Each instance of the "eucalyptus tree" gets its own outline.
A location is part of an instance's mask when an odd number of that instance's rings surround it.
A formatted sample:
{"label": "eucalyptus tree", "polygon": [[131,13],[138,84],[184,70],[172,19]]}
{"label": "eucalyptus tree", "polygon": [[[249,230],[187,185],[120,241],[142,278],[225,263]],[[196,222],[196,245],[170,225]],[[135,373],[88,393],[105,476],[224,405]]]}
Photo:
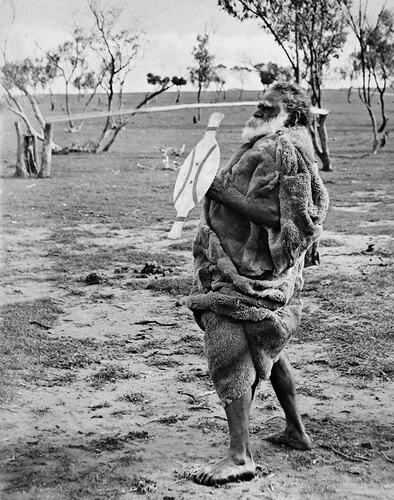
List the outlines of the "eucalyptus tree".
{"label": "eucalyptus tree", "polygon": [[[197,102],[200,103],[202,90],[208,88],[215,78],[215,72],[214,55],[210,53],[208,48],[209,40],[209,35],[207,34],[202,35],[198,33],[197,38],[197,45],[193,47],[192,54],[196,65],[189,67],[190,80],[192,84],[197,86]],[[197,120],[200,120],[200,108],[198,108],[198,115]]]}
{"label": "eucalyptus tree", "polygon": [[[384,6],[379,12],[375,23],[371,24],[367,11],[368,1],[359,0],[357,9],[352,10],[348,4],[342,0],[337,0],[338,5],[342,7],[346,20],[357,41],[357,47],[353,55],[353,63],[359,80],[358,93],[360,99],[369,116],[373,138],[371,153],[376,154],[381,146],[385,145],[388,135],[385,130],[388,120],[385,111],[385,94],[388,84],[394,73],[394,22],[393,13]],[[378,126],[373,106],[376,89],[378,91],[382,118],[381,127]]]}
{"label": "eucalyptus tree", "polygon": [[[306,84],[309,89],[313,106],[322,107],[322,88],[325,71],[328,67],[332,59],[338,57],[346,40],[346,23],[340,5],[336,2],[328,2],[324,0],[218,0],[218,4],[231,15],[241,20],[250,19],[258,20],[263,30],[271,35],[283,52],[290,66],[295,83]],[[310,129],[316,153],[321,160],[323,170],[331,171],[331,163],[327,140],[326,119],[327,115],[319,115],[314,121]],[[342,0],[346,5],[350,4],[352,0]]]}

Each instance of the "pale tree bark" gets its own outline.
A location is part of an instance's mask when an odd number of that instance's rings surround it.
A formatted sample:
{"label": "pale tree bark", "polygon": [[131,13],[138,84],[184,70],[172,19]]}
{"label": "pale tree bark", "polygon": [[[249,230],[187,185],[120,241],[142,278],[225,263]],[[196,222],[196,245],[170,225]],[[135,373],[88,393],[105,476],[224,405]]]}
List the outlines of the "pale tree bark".
{"label": "pale tree bark", "polygon": [[34,96],[33,96],[25,89],[23,89],[23,91],[27,97],[32,107],[35,116],[42,129],[44,129],[45,125],[45,121],[43,116],[40,110],[37,102]]}
{"label": "pale tree bark", "polygon": [[[44,141],[44,137],[45,121],[36,101],[33,96],[26,94],[30,103],[31,103],[34,113],[35,117],[39,123],[42,131],[38,131],[32,124],[27,116],[25,111],[19,103],[15,96],[14,97],[9,90],[3,86],[6,93],[5,98],[6,105],[8,110],[17,115],[24,123],[26,127],[28,134],[32,136],[41,141]],[[61,152],[63,148],[54,142],[52,140],[52,147],[53,151],[57,152]]]}
{"label": "pale tree bark", "polygon": [[38,175],[39,178],[46,178],[50,177],[51,173],[52,151],[52,141],[53,135],[52,124],[46,123],[44,130],[44,139],[42,147],[42,153],[41,168]]}
{"label": "pale tree bark", "polygon": [[30,121],[27,117],[23,109],[18,102],[14,96],[6,89],[7,95],[5,98],[7,106],[7,109],[17,115],[24,122],[27,129],[30,135],[34,135],[41,140],[43,140],[43,134],[40,134],[32,125]]}
{"label": "pale tree bark", "polygon": [[15,124],[17,139],[17,159],[16,164],[15,177],[25,178],[28,177],[28,174],[26,166],[24,150],[24,139],[21,125],[20,120],[16,120]]}

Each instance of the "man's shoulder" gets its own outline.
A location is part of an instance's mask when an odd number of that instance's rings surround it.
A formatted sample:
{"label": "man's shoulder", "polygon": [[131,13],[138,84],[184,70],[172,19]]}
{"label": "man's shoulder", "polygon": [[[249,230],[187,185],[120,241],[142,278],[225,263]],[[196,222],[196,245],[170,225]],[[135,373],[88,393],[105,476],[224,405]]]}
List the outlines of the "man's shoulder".
{"label": "man's shoulder", "polygon": [[309,161],[314,161],[314,149],[312,139],[307,128],[303,126],[298,127],[293,127],[281,129],[278,136],[278,143],[284,144],[287,143],[302,153],[303,156],[307,156],[309,159]]}
{"label": "man's shoulder", "polygon": [[278,141],[281,139],[287,140],[296,145],[301,142],[307,141],[311,141],[310,135],[308,129],[304,126],[297,126],[293,127],[285,127],[277,131],[277,136]]}

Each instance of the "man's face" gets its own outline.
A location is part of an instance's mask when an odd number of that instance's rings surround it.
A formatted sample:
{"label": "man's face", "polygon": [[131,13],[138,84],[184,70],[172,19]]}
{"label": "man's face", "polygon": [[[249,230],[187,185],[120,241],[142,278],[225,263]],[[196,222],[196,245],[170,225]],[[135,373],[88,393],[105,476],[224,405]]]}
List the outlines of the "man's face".
{"label": "man's face", "polygon": [[268,90],[263,96],[258,105],[256,111],[250,119],[246,123],[241,137],[245,140],[250,140],[256,136],[273,133],[283,126],[287,119],[288,115],[284,108],[280,93],[274,90]]}

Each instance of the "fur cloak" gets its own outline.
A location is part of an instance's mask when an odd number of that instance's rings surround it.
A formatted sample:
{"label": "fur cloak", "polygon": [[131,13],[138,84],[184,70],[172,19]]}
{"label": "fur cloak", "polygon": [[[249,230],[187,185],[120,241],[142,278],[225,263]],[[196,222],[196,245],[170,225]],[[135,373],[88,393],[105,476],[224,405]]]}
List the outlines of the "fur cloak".
{"label": "fur cloak", "polygon": [[[235,210],[206,197],[202,217],[193,246],[194,264],[194,286],[186,304],[195,314],[197,321],[203,311],[211,311],[237,320],[258,322],[269,319],[275,323],[279,332],[283,329],[282,348],[290,335],[283,322],[287,307],[298,302],[298,293],[303,287],[302,272],[306,253],[312,251],[316,261],[316,249],[328,205],[328,196],[315,162],[312,142],[306,127],[282,128],[274,134],[257,138],[241,147],[228,164],[219,174],[226,188],[248,205],[252,203],[256,212],[273,204],[279,204],[280,228],[276,230],[253,223]],[[276,173],[278,181],[270,192],[266,191],[267,179]]]}

